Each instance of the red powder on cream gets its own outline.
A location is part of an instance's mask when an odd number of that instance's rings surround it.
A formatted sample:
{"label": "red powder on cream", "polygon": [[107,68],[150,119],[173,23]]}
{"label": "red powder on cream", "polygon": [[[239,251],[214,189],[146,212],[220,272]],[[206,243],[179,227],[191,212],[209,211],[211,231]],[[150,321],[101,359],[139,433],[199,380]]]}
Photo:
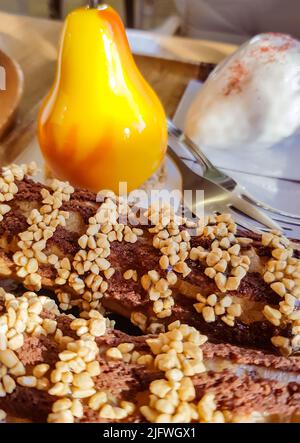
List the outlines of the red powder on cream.
{"label": "red powder on cream", "polygon": [[[297,46],[297,42],[293,38],[288,35],[277,33],[266,33],[261,38],[261,43],[254,47],[250,52],[250,57],[257,59],[262,63],[272,63],[279,59],[279,57],[284,58],[285,53],[296,46]],[[234,93],[238,94],[242,92],[242,87],[249,75],[249,71],[246,67],[245,63],[242,63],[241,60],[236,60],[229,68],[229,77],[226,85],[223,90],[223,95],[228,96]]]}
{"label": "red powder on cream", "polygon": [[223,91],[224,95],[227,96],[233,93],[240,93],[242,90],[242,83],[246,80],[244,79],[248,76],[248,72],[244,65],[239,61],[237,61],[229,68],[230,72],[228,82]]}
{"label": "red powder on cream", "polygon": [[[266,33],[262,40],[266,42],[265,46],[254,48],[251,52],[251,56],[256,57],[260,55],[268,55],[268,57],[261,60],[264,62],[269,63],[274,62],[279,55],[282,54],[296,46],[296,41],[291,37],[287,35],[278,33]],[[282,42],[278,45],[272,44],[267,44],[275,37],[281,38]]]}

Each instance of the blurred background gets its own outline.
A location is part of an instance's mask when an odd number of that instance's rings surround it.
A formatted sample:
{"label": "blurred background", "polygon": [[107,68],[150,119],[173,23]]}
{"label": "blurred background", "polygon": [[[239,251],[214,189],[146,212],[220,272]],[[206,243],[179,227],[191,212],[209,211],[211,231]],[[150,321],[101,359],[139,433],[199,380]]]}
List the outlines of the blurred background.
{"label": "blurred background", "polygon": [[[163,23],[165,19],[171,15],[176,13],[175,1],[171,0],[110,0],[106,2],[112,5],[121,14],[123,19],[127,21],[128,26],[137,28],[146,29],[158,26]],[[0,0],[0,9],[9,12],[41,17],[63,18],[70,10],[87,2],[80,0]]]}
{"label": "blurred background", "polygon": [[[116,8],[129,28],[148,30],[167,35],[177,34],[194,38],[208,39],[231,43],[241,43],[257,33],[270,31],[277,32],[283,32],[291,34],[295,37],[300,38],[300,28],[299,24],[300,10],[300,0],[109,0],[105,2]],[[70,10],[88,2],[83,0],[0,0],[0,10],[14,13],[56,19],[63,19]]]}

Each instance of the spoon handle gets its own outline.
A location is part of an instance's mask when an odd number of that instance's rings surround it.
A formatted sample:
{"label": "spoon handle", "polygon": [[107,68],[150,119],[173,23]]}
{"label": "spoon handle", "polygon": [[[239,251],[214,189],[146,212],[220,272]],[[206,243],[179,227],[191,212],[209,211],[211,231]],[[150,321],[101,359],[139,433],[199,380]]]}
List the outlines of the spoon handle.
{"label": "spoon handle", "polygon": [[99,1],[97,0],[89,0],[89,7],[92,8],[97,8],[98,6]]}

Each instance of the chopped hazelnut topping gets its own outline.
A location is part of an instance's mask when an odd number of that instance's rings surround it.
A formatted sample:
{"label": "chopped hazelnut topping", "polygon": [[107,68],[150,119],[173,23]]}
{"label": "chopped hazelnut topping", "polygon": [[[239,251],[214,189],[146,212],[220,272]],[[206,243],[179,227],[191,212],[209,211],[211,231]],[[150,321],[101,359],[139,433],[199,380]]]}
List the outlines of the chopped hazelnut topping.
{"label": "chopped hazelnut topping", "polygon": [[36,164],[33,162],[28,165],[23,165],[19,166],[14,164],[2,168],[0,180],[0,223],[3,219],[5,214],[9,212],[11,208],[8,204],[4,203],[11,201],[18,192],[18,188],[15,183],[15,180],[22,181],[26,175],[34,175],[37,170]]}
{"label": "chopped hazelnut topping", "polygon": [[132,312],[131,317],[131,322],[135,325],[139,327],[142,331],[145,331],[147,323],[147,317],[143,314],[140,312]]}
{"label": "chopped hazelnut topping", "polygon": [[1,409],[0,410],[0,422],[4,422],[6,418],[6,412]]}
{"label": "chopped hazelnut topping", "polygon": [[[153,239],[153,244],[154,248],[159,249],[162,254],[159,260],[159,265],[162,270],[170,272],[167,273],[173,277],[167,279],[170,285],[175,285],[177,278],[174,272],[181,274],[184,279],[191,271],[185,261],[189,258],[189,252],[191,248],[190,243],[191,236],[187,230],[179,229],[185,225],[188,227],[195,227],[195,223],[189,223],[175,214],[173,209],[168,205],[157,202],[146,211],[145,216],[149,219],[153,226],[148,231],[154,234]],[[154,301],[153,309],[158,318],[165,318],[171,315],[172,309],[174,302],[172,296],[163,294],[157,295],[157,291],[144,275],[142,278],[142,285],[144,289],[152,292],[150,299]],[[168,300],[159,300],[164,298],[168,296]]]}
{"label": "chopped hazelnut topping", "polygon": [[[67,183],[61,182],[57,180],[53,180],[50,186],[52,194],[46,189],[42,189],[41,192],[43,199],[43,204],[39,210],[33,208],[27,220],[29,226],[26,231],[19,234],[20,241],[17,243],[21,250],[14,254],[13,259],[17,267],[17,276],[24,278],[24,285],[31,289],[41,290],[41,278],[38,272],[39,264],[43,264],[48,263],[48,257],[42,252],[46,247],[46,241],[53,236],[57,226],[65,226],[69,214],[60,210],[64,202],[69,200],[71,194],[75,190]],[[70,271],[63,267],[63,272],[60,272],[60,267],[58,261],[55,266],[58,271],[57,284],[65,284]],[[26,256],[30,251],[31,257]]]}
{"label": "chopped hazelnut topping", "polygon": [[[155,423],[168,422],[183,422],[187,423],[197,421],[204,422],[217,421],[224,422],[225,420],[221,411],[217,411],[213,394],[206,394],[196,405],[194,402],[196,394],[191,377],[206,370],[203,362],[201,349],[199,347],[208,339],[193,328],[186,325],[181,325],[179,320],[169,325],[168,332],[159,334],[158,338],[148,339],[147,343],[155,357],[154,362],[154,366],[165,373],[165,379],[156,380],[151,383],[149,389],[149,404],[141,407],[140,411],[148,421]],[[177,351],[172,345],[175,341],[180,344]]]}
{"label": "chopped hazelnut topping", "polygon": [[144,289],[148,292],[149,298],[153,303],[153,310],[157,317],[161,319],[171,316],[172,308],[174,304],[174,300],[172,296],[172,291],[170,287],[177,283],[177,277],[175,273],[171,271],[167,274],[167,278],[160,278],[159,272],[152,270],[146,274],[142,276],[141,280],[141,284]]}
{"label": "chopped hazelnut topping", "polygon": [[126,271],[123,275],[123,276],[125,280],[129,280],[131,279],[136,282],[137,282],[138,278],[137,271],[135,270],[130,269]]}
{"label": "chopped hazelnut topping", "polygon": [[267,263],[263,275],[264,281],[269,284],[272,290],[283,299],[279,304],[278,308],[265,305],[263,312],[268,321],[277,327],[283,324],[290,324],[293,337],[289,339],[285,337],[277,336],[272,337],[272,344],[280,349],[285,356],[293,351],[300,350],[300,333],[298,313],[296,310],[296,301],[300,299],[300,282],[298,275],[300,268],[300,260],[293,257],[293,250],[288,239],[283,236],[279,231],[271,231],[262,235],[262,244],[270,248],[272,253],[272,257]]}
{"label": "chopped hazelnut topping", "polygon": [[[133,229],[118,222],[119,218],[124,210],[127,214],[130,208],[119,198],[109,192],[104,193],[100,193],[97,198],[102,202],[95,216],[90,218],[86,233],[79,238],[78,243],[81,249],[77,253],[74,258],[72,265],[75,271],[70,274],[68,282],[72,288],[84,301],[82,304],[83,311],[82,316],[86,315],[90,309],[97,309],[101,310],[101,300],[108,287],[107,281],[114,275],[115,271],[111,266],[109,261],[110,251],[110,243],[116,241],[123,241],[131,243],[135,243],[143,233],[142,229],[133,228]],[[137,272],[134,270],[129,270],[124,273],[124,279],[132,279],[137,282]]]}
{"label": "chopped hazelnut topping", "polygon": [[211,294],[207,298],[198,293],[196,297],[198,302],[194,306],[197,312],[202,314],[203,318],[208,323],[216,321],[216,317],[220,316],[224,323],[230,326],[234,326],[234,318],[241,316],[242,312],[240,303],[234,303],[232,297],[228,295],[224,295],[220,297],[215,294]]}
{"label": "chopped hazelnut topping", "polygon": [[221,292],[234,291],[238,289],[241,281],[244,277],[249,269],[250,261],[247,256],[241,255],[241,238],[235,237],[237,227],[230,214],[222,214],[215,217],[210,217],[202,219],[203,229],[203,234],[213,240],[209,250],[206,250],[202,247],[193,248],[190,252],[190,259],[194,261],[199,261],[206,265],[205,273],[209,278],[214,279],[217,287]]}

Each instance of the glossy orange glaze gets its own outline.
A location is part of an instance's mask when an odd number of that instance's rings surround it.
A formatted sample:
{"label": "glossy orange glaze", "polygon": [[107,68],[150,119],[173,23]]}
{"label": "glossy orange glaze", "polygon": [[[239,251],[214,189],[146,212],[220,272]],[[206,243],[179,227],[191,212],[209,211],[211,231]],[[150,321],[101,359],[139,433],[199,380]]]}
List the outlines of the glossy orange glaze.
{"label": "glossy orange glaze", "polygon": [[73,185],[85,187],[96,192],[101,189],[111,189],[118,193],[119,182],[127,182],[129,191],[138,187],[156,171],[165,155],[167,144],[167,134],[165,113],[157,96],[138,70],[130,50],[123,24],[117,13],[110,7],[100,5],[98,9],[80,8],[74,11],[67,17],[62,37],[55,81],[41,108],[38,125],[38,131],[41,150],[50,169],[57,178],[70,181]]}

